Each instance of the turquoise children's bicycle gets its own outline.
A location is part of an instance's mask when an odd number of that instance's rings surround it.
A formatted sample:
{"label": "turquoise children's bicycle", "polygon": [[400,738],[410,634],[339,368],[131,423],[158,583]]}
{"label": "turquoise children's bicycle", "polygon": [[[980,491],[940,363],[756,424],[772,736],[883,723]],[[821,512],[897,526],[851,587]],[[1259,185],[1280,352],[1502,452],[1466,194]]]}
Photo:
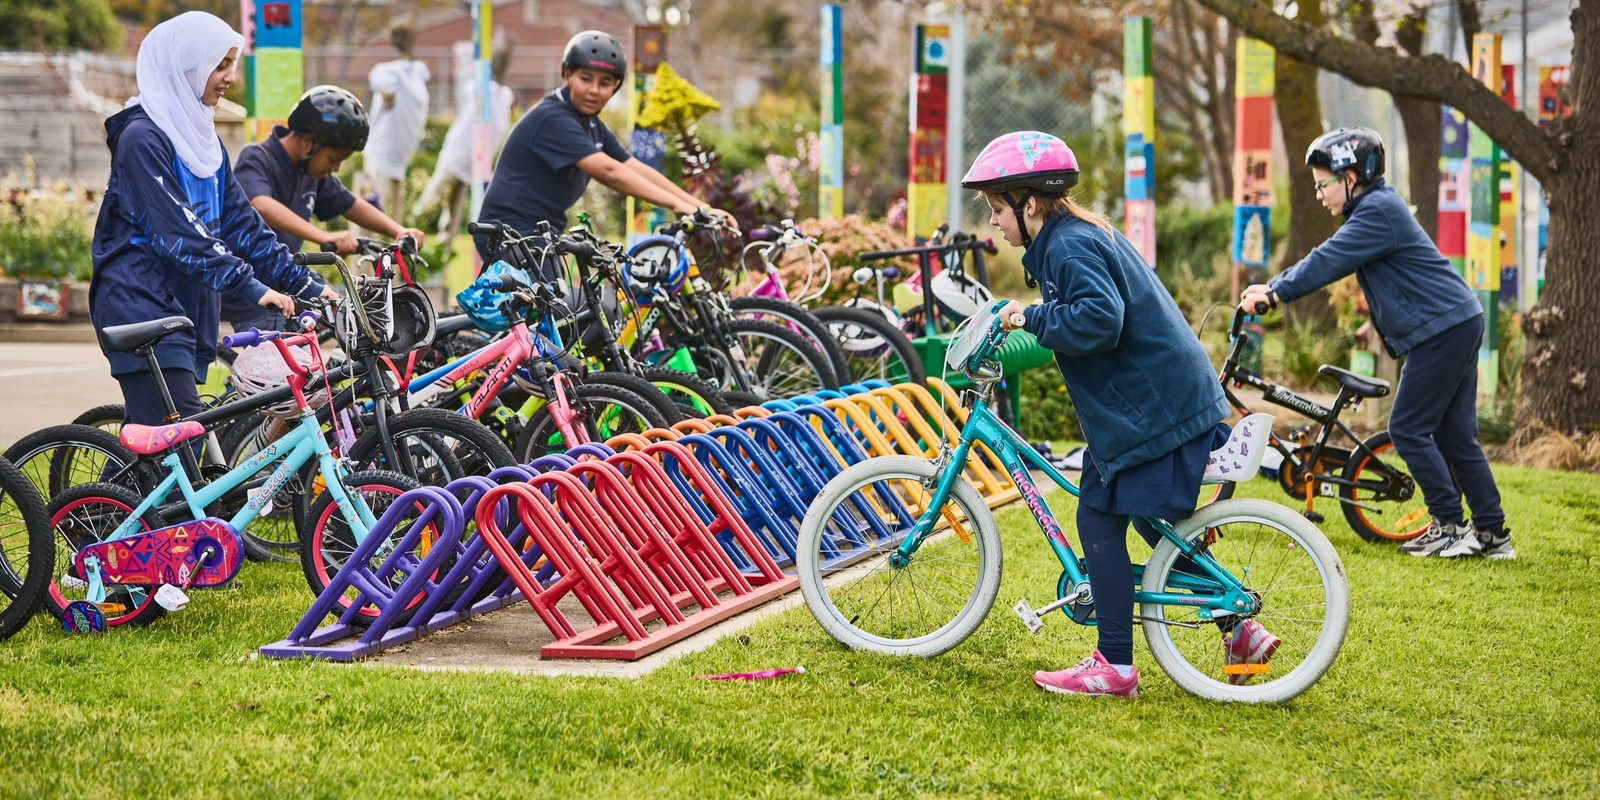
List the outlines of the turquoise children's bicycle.
{"label": "turquoise children's bicycle", "polygon": [[[817,496],[802,524],[797,562],[802,591],[811,613],[831,636],[850,647],[894,655],[934,656],[957,646],[982,625],[1001,586],[1001,538],[993,515],[976,490],[960,478],[975,442],[992,449],[1013,479],[1062,566],[1054,601],[1035,611],[1024,599],[1013,608],[1034,633],[1056,609],[1078,624],[1095,625],[1093,593],[1085,569],[1028,473],[1031,465],[1075,497],[1079,490],[991,412],[989,400],[1001,369],[993,357],[1008,333],[999,326],[1000,300],[972,318],[947,351],[947,365],[964,372],[977,386],[962,398],[970,412],[954,448],[943,442],[936,459],[898,456],[871,458],[840,473]],[[1135,615],[1157,664],[1177,685],[1197,696],[1220,701],[1283,702],[1301,694],[1323,675],[1340,651],[1349,621],[1350,594],[1342,563],[1326,537],[1309,521],[1283,506],[1256,499],[1231,499],[1205,506],[1184,521],[1148,520],[1163,536],[1144,566],[1136,566]],[[1213,457],[1207,480],[1242,480],[1255,474],[1269,425],[1247,419]],[[1268,663],[1236,663],[1225,643],[1234,626],[1253,617],[1278,634],[1281,644]]]}
{"label": "turquoise children's bicycle", "polygon": [[[327,385],[316,334],[263,332],[254,329],[225,338],[228,347],[271,342],[289,367],[287,383],[299,412],[298,424],[239,466],[195,489],[180,456],[206,429],[196,420],[160,426],[124,425],[119,433],[123,445],[142,455],[165,454],[161,461],[166,474],[152,491],[142,497],[115,483],[86,483],[67,490],[50,503],[50,518],[60,552],[68,557],[49,586],[47,602],[69,632],[95,632],[110,626],[145,624],[188,603],[185,589],[226,584],[238,571],[244,550],[240,534],[299,469],[314,457],[338,513],[321,515],[310,544],[320,544],[325,529],[336,527],[359,543],[389,500],[418,485],[399,473],[367,472],[351,474],[332,452],[306,394]],[[106,335],[144,354],[163,335],[189,323],[181,317],[106,329]],[[276,463],[276,469],[229,520],[208,515],[207,509]],[[182,492],[189,520],[172,525],[158,510],[174,490]],[[310,364],[304,364],[290,349],[291,344],[308,348]],[[260,406],[277,397],[276,393],[240,402]],[[308,312],[301,323],[307,330],[314,328],[315,317]]]}

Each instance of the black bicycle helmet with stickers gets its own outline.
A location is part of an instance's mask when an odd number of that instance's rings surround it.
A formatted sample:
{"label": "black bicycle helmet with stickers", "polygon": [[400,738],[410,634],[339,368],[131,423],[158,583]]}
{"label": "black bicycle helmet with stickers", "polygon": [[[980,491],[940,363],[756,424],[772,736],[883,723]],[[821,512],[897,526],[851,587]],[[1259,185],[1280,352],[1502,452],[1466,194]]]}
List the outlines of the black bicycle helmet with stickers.
{"label": "black bicycle helmet with stickers", "polygon": [[1305,159],[1307,165],[1337,173],[1351,168],[1363,185],[1369,183],[1385,175],[1385,148],[1380,136],[1375,130],[1363,127],[1338,129],[1324,134],[1313,141],[1308,148]]}
{"label": "black bicycle helmet with stickers", "polygon": [[565,48],[562,63],[564,69],[589,68],[614,75],[620,80],[626,78],[627,60],[623,46],[615,37],[597,30],[587,30],[579,33],[570,39]]}
{"label": "black bicycle helmet with stickers", "polygon": [[370,130],[368,115],[359,100],[348,91],[334,85],[320,85],[312,88],[303,95],[288,117],[288,128],[293,132],[310,136],[321,146],[359,151],[364,149]]}

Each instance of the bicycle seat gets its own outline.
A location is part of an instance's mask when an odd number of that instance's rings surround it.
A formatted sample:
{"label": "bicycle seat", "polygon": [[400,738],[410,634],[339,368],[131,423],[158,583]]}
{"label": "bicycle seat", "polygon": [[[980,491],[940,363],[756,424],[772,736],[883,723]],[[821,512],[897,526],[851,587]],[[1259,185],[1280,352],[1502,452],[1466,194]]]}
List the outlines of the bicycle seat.
{"label": "bicycle seat", "polygon": [[476,325],[470,317],[464,313],[447,316],[442,316],[437,319],[436,326],[436,333],[438,337],[476,328]]}
{"label": "bicycle seat", "polygon": [[1342,368],[1331,365],[1322,365],[1319,369],[1320,374],[1327,376],[1336,380],[1339,384],[1352,393],[1360,397],[1382,397],[1388,395],[1390,391],[1390,384],[1386,381],[1359,375]]}
{"label": "bicycle seat", "polygon": [[1235,426],[1223,446],[1211,452],[1202,480],[1203,485],[1227,482],[1242,482],[1255,477],[1268,446],[1268,442],[1274,417],[1268,413],[1249,414]]}
{"label": "bicycle seat", "polygon": [[183,316],[171,316],[149,321],[106,327],[100,331],[99,340],[102,347],[106,350],[114,352],[132,352],[155,342],[166,336],[179,331],[190,330],[194,327],[191,320]]}
{"label": "bicycle seat", "polygon": [[151,426],[132,424],[123,425],[119,431],[119,439],[122,445],[138,455],[151,455],[163,451],[181,442],[205,435],[205,428],[197,421],[182,421],[174,424],[159,426]]}

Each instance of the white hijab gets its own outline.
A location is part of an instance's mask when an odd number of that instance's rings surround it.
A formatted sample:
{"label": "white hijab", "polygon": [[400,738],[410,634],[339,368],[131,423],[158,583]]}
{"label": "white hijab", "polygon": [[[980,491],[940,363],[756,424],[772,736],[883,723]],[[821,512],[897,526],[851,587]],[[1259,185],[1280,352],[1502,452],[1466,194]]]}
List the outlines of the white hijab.
{"label": "white hijab", "polygon": [[200,99],[210,75],[232,48],[243,48],[244,38],[220,18],[206,12],[190,11],[155,26],[141,43],[136,64],[136,79],[140,94],[128,100],[127,106],[142,105],[152,120],[171,141],[179,158],[196,177],[210,177],[222,165],[223,151],[214,127],[214,107],[204,105]]}

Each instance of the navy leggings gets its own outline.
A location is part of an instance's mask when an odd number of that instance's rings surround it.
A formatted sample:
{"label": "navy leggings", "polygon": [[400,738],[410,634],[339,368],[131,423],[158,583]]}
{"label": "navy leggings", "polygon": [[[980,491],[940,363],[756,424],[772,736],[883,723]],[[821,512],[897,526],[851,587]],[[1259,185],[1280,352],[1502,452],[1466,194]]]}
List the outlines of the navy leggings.
{"label": "navy leggings", "polygon": [[[147,425],[166,425],[167,410],[150,372],[146,370],[114,376],[118,381],[123,392],[125,408],[124,423]],[[192,372],[183,368],[164,368],[162,371],[180,418],[186,418],[205,410],[198,396],[196,380]]]}
{"label": "navy leggings", "polygon": [[[1132,624],[1134,585],[1133,573],[1127,546],[1127,530],[1131,518],[1134,529],[1152,547],[1159,542],[1161,536],[1140,517],[1102,512],[1080,502],[1078,509],[1076,523],[1092,588],[1097,623],[1098,649],[1110,664],[1133,665],[1133,639]],[[1185,558],[1174,568],[1181,568],[1189,559]]]}
{"label": "navy leggings", "polygon": [[1402,457],[1421,490],[1431,515],[1446,522],[1463,523],[1462,493],[1471,509],[1473,525],[1481,529],[1500,529],[1505,522],[1498,489],[1485,455],[1477,439],[1476,389],[1477,385],[1477,355],[1485,328],[1482,315],[1438,334],[1411,349],[1403,366],[1389,420],[1389,431],[1396,453]]}

